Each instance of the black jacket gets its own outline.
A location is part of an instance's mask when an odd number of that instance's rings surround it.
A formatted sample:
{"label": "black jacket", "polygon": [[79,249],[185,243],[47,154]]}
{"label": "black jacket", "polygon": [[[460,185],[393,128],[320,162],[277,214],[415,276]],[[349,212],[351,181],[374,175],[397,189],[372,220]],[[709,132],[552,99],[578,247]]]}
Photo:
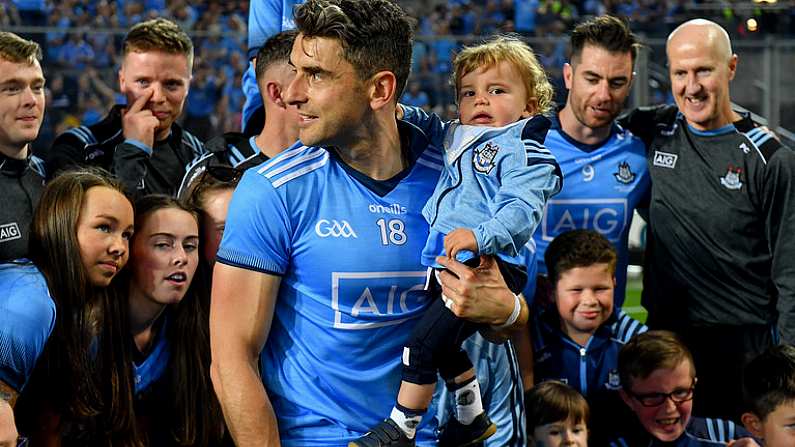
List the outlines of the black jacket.
{"label": "black jacket", "polygon": [[47,172],[50,178],[59,172],[77,166],[96,166],[104,168],[119,177],[129,192],[137,194],[159,193],[175,195],[189,163],[206,152],[204,145],[200,140],[174,123],[168,138],[164,141],[156,142],[152,151],[148,152],[136,145],[126,142],[122,132],[122,106],[117,104],[101,122],[88,126],[81,126],[70,129],[57,137],[46,158]]}
{"label": "black jacket", "polygon": [[22,160],[12,159],[0,154],[0,219],[0,261],[22,258],[28,255],[28,239],[29,229],[35,209],[43,190],[45,174],[44,169],[44,162],[34,155]]}

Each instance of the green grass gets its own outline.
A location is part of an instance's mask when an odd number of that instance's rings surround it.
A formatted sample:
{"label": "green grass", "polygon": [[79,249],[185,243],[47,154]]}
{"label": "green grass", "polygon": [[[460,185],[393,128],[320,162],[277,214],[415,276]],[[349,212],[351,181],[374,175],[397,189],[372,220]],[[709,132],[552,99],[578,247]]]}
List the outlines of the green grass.
{"label": "green grass", "polygon": [[642,276],[628,279],[626,291],[626,298],[622,309],[633,318],[642,322],[646,322],[647,312],[641,305],[640,300],[642,288]]}

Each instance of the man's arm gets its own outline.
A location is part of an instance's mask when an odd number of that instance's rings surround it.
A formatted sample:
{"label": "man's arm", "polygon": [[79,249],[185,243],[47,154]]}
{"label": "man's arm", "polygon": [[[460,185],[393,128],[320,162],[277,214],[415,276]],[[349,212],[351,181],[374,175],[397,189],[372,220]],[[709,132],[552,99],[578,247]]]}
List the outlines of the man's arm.
{"label": "man's arm", "polygon": [[782,343],[795,344],[795,240],[792,236],[792,230],[795,226],[795,153],[787,147],[781,147],[772,155],[767,165],[765,179],[765,209],[767,214],[766,230],[768,241],[772,254],[771,278],[777,292],[778,328]]}
{"label": "man's arm", "polygon": [[[526,324],[529,316],[528,308],[521,294],[517,302],[516,297],[507,286],[494,259],[488,256],[481,256],[481,263],[477,268],[471,268],[453,258],[437,257],[436,261],[450,271],[442,271],[439,276],[443,295],[454,302],[449,308],[456,316],[478,323],[491,325],[492,329],[480,333],[491,342],[502,342],[508,339],[510,334]],[[515,315],[516,319],[507,326],[504,325]]]}
{"label": "man's arm", "polygon": [[276,417],[262,382],[258,369],[258,359],[270,329],[281,277],[234,267],[218,262],[214,269],[210,319],[211,352],[212,356],[211,375],[213,385],[222,407],[225,421],[237,446],[280,446]]}
{"label": "man's arm", "polygon": [[18,433],[16,428],[12,404],[3,399],[0,399],[0,447],[15,447],[17,444]]}

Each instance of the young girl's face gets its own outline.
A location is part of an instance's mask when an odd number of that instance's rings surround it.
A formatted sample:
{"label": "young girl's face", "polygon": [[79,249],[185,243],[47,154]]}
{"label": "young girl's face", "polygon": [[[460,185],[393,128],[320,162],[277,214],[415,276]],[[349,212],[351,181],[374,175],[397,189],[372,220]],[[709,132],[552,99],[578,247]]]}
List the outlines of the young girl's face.
{"label": "young girl's face", "polygon": [[132,290],[137,290],[146,298],[156,303],[165,305],[179,303],[187,291],[198,265],[198,225],[195,217],[189,212],[174,208],[163,208],[148,214],[137,232],[133,242],[131,252]]}
{"label": "young girl's face", "polygon": [[504,126],[535,114],[535,101],[528,93],[519,71],[510,62],[502,61],[492,67],[481,67],[464,75],[459,82],[459,100],[460,120],[462,124],[496,127]]}
{"label": "young girl's face", "polygon": [[532,438],[533,442],[532,447],[557,447],[564,446],[587,447],[588,433],[587,428],[584,422],[575,423],[570,420],[565,421],[560,421],[535,427]]}
{"label": "young girl's face", "polygon": [[[97,186],[88,189],[85,193],[76,228],[77,239],[80,250],[81,260],[90,284],[99,287],[106,287],[126,263],[129,256],[129,241],[133,231],[133,208],[128,199],[122,193],[107,187]],[[64,260],[53,260],[58,263]]]}

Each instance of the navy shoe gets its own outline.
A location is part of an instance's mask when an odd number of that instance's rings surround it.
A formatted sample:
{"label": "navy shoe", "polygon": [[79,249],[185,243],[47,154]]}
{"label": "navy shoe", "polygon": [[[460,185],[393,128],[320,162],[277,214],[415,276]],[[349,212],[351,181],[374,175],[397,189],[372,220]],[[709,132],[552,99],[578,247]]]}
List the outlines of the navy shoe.
{"label": "navy shoe", "polygon": [[416,442],[412,439],[409,439],[406,435],[397,425],[392,419],[385,419],[359,439],[348,443],[348,447],[414,447]]}
{"label": "navy shoe", "polygon": [[485,440],[495,434],[497,429],[496,424],[491,421],[485,411],[475,418],[471,424],[467,425],[463,425],[457,419],[452,418],[440,429],[439,438],[439,447],[455,447],[472,446]]}

